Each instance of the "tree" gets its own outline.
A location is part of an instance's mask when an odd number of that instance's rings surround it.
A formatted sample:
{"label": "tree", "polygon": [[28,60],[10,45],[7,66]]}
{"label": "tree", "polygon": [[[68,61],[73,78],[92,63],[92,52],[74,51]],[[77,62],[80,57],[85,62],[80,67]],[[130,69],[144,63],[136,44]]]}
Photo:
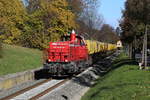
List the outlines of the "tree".
{"label": "tree", "polygon": [[34,0],[30,0],[29,2],[28,11],[31,14],[26,22],[27,24],[27,29],[25,33],[22,37],[22,43],[26,43],[24,45],[29,47],[37,47],[41,49],[45,48],[48,46],[48,42],[51,41],[55,41],[59,40],[61,35],[67,34],[70,30],[78,28],[77,27],[77,25],[75,21],[75,14],[69,9],[69,5],[67,1],[65,0],[36,0],[36,3]]}
{"label": "tree", "polygon": [[125,3],[126,11],[124,13],[125,16],[127,16],[132,20],[137,22],[146,24],[150,24],[150,1],[148,0],[127,0],[126,5]]}
{"label": "tree", "polygon": [[84,7],[82,0],[67,0],[69,4],[69,8],[74,14],[75,12],[75,14],[77,17],[78,19],[83,11],[83,5]]}
{"label": "tree", "polygon": [[18,42],[18,36],[22,34],[23,20],[25,18],[23,18],[25,15],[26,14],[25,9],[23,6],[22,2],[19,1],[21,0],[0,0],[0,23],[1,21],[0,26],[0,39],[1,39],[6,43],[10,44]]}
{"label": "tree", "polygon": [[101,41],[109,43],[118,43],[116,42],[120,39],[119,38],[116,33],[114,29],[112,29],[114,28],[107,24],[104,24],[99,32],[98,40],[99,39]]}
{"label": "tree", "polygon": [[[97,8],[99,7],[98,3],[99,5],[99,0],[83,0],[83,6],[84,4],[83,9],[83,11],[79,19],[81,21],[85,24],[86,28],[84,29],[86,29],[85,33],[88,33],[91,38],[94,38],[95,34],[95,30],[100,30],[100,29],[103,24],[103,19],[101,15],[99,13],[98,15]],[[80,26],[82,27],[82,23]]]}
{"label": "tree", "polygon": [[98,34],[98,30],[101,26],[103,21],[102,22],[102,17],[95,12],[96,7],[95,7],[98,0],[45,0],[23,0],[25,5],[20,1],[22,0],[0,0],[0,22],[1,20],[0,26],[1,30],[0,31],[0,40],[1,38],[3,42],[10,44],[15,44],[27,47],[43,49],[47,47],[48,46],[48,42],[52,41],[56,41],[60,39],[61,35],[67,34],[69,32],[73,29],[77,29],[79,33],[80,32],[87,33],[94,39],[95,39],[95,35]]}
{"label": "tree", "polygon": [[124,40],[127,40],[125,41],[131,43],[134,39],[135,34],[137,36],[142,36],[145,32],[145,26],[150,24],[150,1],[148,0],[127,0],[125,4],[125,10],[123,12],[123,17],[121,23],[121,25],[120,25],[123,31],[123,36]]}
{"label": "tree", "polygon": [[[145,30],[147,25],[150,25],[150,1],[148,0],[127,0],[125,4],[125,10],[123,12],[123,17],[120,25],[123,31],[122,34],[122,40],[127,43],[129,44],[129,48],[131,48],[131,50],[129,50],[129,51],[133,52],[128,54],[132,54],[131,55],[133,59],[135,53],[135,49],[139,48],[142,49],[142,46],[141,45],[143,44],[141,40],[142,39],[144,34],[145,34]],[[136,42],[139,41],[138,43]]]}

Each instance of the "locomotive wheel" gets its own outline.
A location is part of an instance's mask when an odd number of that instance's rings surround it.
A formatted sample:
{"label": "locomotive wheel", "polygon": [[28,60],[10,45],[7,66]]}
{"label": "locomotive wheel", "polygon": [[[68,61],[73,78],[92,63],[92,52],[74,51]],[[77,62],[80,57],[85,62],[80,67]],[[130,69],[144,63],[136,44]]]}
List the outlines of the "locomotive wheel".
{"label": "locomotive wheel", "polygon": [[81,72],[85,70],[86,68],[86,66],[85,61],[81,61],[79,65],[79,72]]}
{"label": "locomotive wheel", "polygon": [[76,62],[72,62],[69,64],[71,64],[70,68],[69,73],[76,73],[78,71],[78,67]]}

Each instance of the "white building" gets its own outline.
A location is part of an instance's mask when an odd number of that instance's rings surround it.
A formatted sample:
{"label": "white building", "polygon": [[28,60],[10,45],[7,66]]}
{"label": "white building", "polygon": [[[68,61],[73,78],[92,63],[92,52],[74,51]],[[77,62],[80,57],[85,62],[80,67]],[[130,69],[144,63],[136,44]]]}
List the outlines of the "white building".
{"label": "white building", "polygon": [[123,46],[122,47],[122,42],[119,40],[117,43],[117,48],[122,48]]}

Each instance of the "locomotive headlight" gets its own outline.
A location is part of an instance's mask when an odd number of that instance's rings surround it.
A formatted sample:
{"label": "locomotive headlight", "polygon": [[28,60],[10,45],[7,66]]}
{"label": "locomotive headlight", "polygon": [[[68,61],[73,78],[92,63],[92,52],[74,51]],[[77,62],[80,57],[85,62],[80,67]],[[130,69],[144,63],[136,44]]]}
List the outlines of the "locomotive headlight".
{"label": "locomotive headlight", "polygon": [[51,62],[51,59],[48,59],[48,62]]}
{"label": "locomotive headlight", "polygon": [[68,62],[67,58],[65,61],[66,62]]}

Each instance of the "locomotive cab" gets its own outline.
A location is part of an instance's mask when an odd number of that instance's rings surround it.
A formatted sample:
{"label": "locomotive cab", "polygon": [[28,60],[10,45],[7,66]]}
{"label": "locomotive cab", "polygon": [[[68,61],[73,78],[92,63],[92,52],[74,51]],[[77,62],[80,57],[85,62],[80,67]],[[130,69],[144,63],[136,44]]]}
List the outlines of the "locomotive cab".
{"label": "locomotive cab", "polygon": [[[87,46],[87,44],[85,42],[84,37],[80,36],[76,36],[75,40],[71,42],[82,46]],[[70,41],[70,35],[65,35],[61,37],[61,41],[63,42],[66,41]]]}
{"label": "locomotive cab", "polygon": [[79,68],[78,64],[87,60],[88,58],[88,51],[86,45],[86,44],[83,37],[75,34],[75,31],[71,31],[73,32],[69,35],[65,35],[61,37],[61,41],[59,42],[50,42],[49,44],[49,48],[47,50],[47,58],[45,63],[44,64],[44,68],[49,69],[50,73],[52,74],[56,74],[73,73],[77,72],[77,71]]}

